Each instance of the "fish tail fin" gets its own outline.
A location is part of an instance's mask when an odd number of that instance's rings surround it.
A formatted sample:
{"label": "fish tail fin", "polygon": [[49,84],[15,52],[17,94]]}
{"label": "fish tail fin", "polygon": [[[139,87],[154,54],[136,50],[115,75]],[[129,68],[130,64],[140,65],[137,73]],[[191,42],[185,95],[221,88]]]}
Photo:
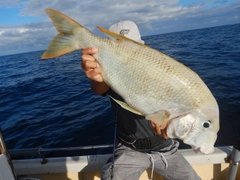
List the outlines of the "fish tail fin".
{"label": "fish tail fin", "polygon": [[80,47],[80,44],[78,38],[76,38],[76,34],[81,32],[81,30],[85,28],[74,20],[62,13],[55,10],[50,9],[46,9],[46,12],[52,21],[55,27],[59,32],[59,34],[54,37],[47,49],[40,58],[45,59],[52,58],[66,54],[78,49],[82,49],[82,47]]}

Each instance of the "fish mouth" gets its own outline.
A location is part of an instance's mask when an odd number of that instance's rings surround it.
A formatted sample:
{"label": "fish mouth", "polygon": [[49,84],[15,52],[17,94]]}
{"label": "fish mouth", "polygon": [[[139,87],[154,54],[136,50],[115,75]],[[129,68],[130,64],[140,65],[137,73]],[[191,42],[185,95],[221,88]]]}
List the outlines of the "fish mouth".
{"label": "fish mouth", "polygon": [[199,147],[195,148],[193,148],[193,150],[196,154],[197,153],[201,152],[201,148]]}
{"label": "fish mouth", "polygon": [[213,152],[214,152],[214,146],[208,146],[204,147],[206,146],[200,147],[196,147],[192,146],[193,151],[196,153],[200,153],[200,152],[204,154],[209,154]]}

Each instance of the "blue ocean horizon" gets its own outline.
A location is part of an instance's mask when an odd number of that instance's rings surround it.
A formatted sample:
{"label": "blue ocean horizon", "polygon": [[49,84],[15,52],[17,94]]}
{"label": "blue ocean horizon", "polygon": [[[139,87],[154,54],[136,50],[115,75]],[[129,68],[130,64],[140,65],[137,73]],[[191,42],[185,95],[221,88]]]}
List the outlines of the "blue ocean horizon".
{"label": "blue ocean horizon", "polygon": [[[81,50],[54,59],[46,60],[40,60],[43,51],[32,52],[5,56],[0,56],[0,100],[1,128],[5,137],[6,143],[9,149],[34,148],[49,148],[82,146],[106,144],[112,144],[114,135],[115,118],[110,105],[109,97],[103,97],[92,92],[88,80],[85,76],[80,67]],[[181,62],[192,69],[200,76],[210,89],[219,104],[220,112],[220,129],[215,146],[235,145],[240,137],[240,28],[240,24],[230,25],[171,33],[143,37],[145,44],[166,54]],[[186,148],[183,144],[180,148]]]}

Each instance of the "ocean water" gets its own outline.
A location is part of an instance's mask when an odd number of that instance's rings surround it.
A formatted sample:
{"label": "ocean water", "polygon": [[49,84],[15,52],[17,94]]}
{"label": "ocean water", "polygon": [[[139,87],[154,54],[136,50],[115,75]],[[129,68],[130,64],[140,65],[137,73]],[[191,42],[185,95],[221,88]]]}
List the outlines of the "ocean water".
{"label": "ocean water", "polygon": [[[114,125],[115,119],[110,107],[109,98],[93,94],[89,85],[89,81],[85,76],[80,67],[81,50],[54,59],[46,60],[41,60],[40,57],[43,51],[33,52],[4,56],[0,56],[0,126],[4,135],[8,149],[35,148],[47,148],[68,147],[92,145],[109,144],[113,142]],[[240,24],[232,25],[187,31],[143,37],[147,45],[171,56],[189,67],[198,73],[211,90],[219,105],[220,111],[220,129],[216,143],[216,146],[235,145],[240,137]]]}

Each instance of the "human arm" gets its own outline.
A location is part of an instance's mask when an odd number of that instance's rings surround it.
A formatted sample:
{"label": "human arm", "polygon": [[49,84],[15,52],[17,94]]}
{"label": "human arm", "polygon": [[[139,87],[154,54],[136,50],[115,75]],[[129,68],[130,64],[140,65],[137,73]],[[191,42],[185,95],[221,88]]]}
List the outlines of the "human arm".
{"label": "human arm", "polygon": [[109,86],[104,82],[102,77],[101,75],[102,69],[99,65],[96,59],[92,55],[98,52],[98,49],[94,48],[87,48],[82,50],[82,61],[81,66],[83,70],[86,75],[90,80],[90,84],[92,89],[94,93],[98,94],[102,94],[106,93],[109,89]]}

